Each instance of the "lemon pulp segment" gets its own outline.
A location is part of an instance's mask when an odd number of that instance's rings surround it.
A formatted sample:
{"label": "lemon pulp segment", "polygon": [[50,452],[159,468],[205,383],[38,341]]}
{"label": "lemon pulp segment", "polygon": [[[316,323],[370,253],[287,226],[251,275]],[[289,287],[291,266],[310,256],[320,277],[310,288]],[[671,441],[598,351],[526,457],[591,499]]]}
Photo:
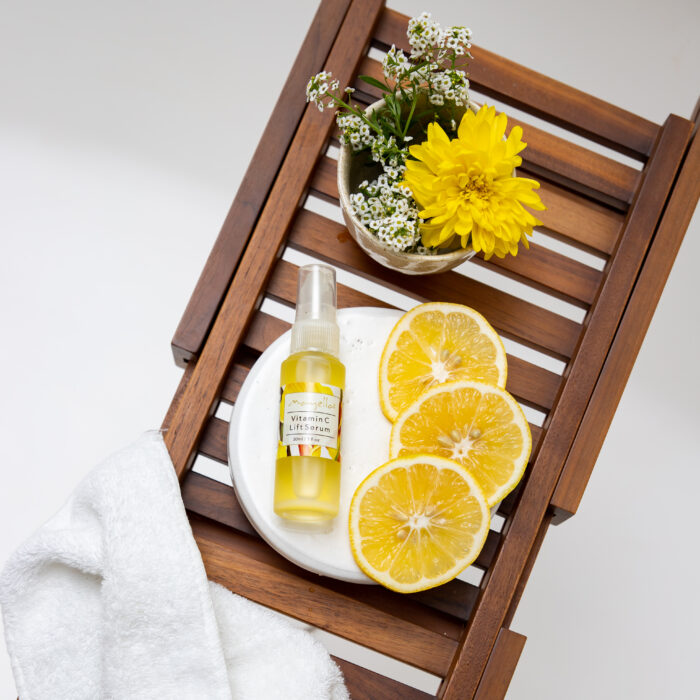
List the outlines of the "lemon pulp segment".
{"label": "lemon pulp segment", "polygon": [[435,302],[420,305],[403,315],[390,334],[381,357],[379,372],[379,391],[382,410],[389,420],[394,421],[400,412],[415,400],[421,393],[437,384],[462,379],[475,380],[505,388],[507,372],[507,362],[505,350],[499,336],[482,315],[470,308],[459,304]]}
{"label": "lemon pulp segment", "polygon": [[417,453],[428,453],[457,461],[465,467],[479,483],[490,506],[495,505],[511,491],[522,477],[531,451],[531,436],[528,423],[520,407],[509,393],[497,387],[474,381],[456,381],[436,386],[425,392],[399,415],[392,428],[390,447],[390,457],[399,457]]}
{"label": "lemon pulp segment", "polygon": [[453,579],[477,557],[483,546],[489,529],[490,515],[486,499],[476,480],[457,462],[433,455],[421,454],[392,460],[372,472],[358,487],[351,502],[349,524],[351,549],[358,564],[367,575],[388,588],[403,593],[415,592],[443,584]]}

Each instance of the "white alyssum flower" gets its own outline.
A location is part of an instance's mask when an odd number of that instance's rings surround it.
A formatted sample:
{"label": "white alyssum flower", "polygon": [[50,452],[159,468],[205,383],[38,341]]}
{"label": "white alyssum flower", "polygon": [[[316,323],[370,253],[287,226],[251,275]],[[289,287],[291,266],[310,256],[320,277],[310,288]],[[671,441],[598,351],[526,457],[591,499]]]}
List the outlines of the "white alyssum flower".
{"label": "white alyssum flower", "polygon": [[[429,98],[432,104],[439,105],[443,104],[445,100],[449,101],[460,107],[468,104],[468,94],[469,82],[465,72],[461,70],[454,69],[441,71],[430,74],[429,81],[433,92]],[[443,99],[442,103],[439,99],[433,100],[432,98],[436,95],[440,95]]]}
{"label": "white alyssum flower", "polygon": [[383,71],[384,75],[387,80],[391,79],[396,80],[403,78],[410,69],[412,65],[402,50],[398,49],[392,45],[383,60]]}
{"label": "white alyssum flower", "polygon": [[340,141],[343,143],[351,145],[354,151],[358,151],[372,145],[376,136],[370,129],[369,125],[359,116],[352,114],[338,114],[336,118],[336,122],[341,132]]}
{"label": "white alyssum flower", "polygon": [[307,84],[306,91],[306,101],[315,103],[321,112],[325,106],[331,107],[334,104],[332,99],[326,105],[323,101],[323,98],[330,93],[337,91],[339,87],[339,81],[332,79],[332,73],[323,71],[311,78]]}
{"label": "white alyssum flower", "polygon": [[432,49],[439,48],[443,45],[445,34],[439,23],[433,20],[431,14],[427,12],[423,12],[420,16],[409,20],[407,34],[409,42],[412,48],[411,54],[411,58],[416,59],[421,58]]}
{"label": "white alyssum flower", "polygon": [[[425,115],[430,112],[453,132],[457,129],[455,108],[467,107],[469,83],[466,73],[461,68],[466,66],[466,58],[459,60],[462,56],[470,57],[472,32],[466,27],[442,27],[426,12],[409,21],[407,34],[411,49],[409,55],[392,45],[382,63],[386,107],[367,115],[362,106],[352,103],[353,87],[347,87],[341,92],[339,82],[327,71],[322,71],[310,79],[306,88],[306,102],[312,102],[322,111],[326,108],[337,108],[336,121],[340,131],[340,140],[361,157],[374,161],[380,174],[370,182],[363,182],[351,198],[353,210],[367,228],[392,250],[433,254],[421,244],[419,209],[409,188],[402,184],[410,143],[426,126]],[[426,111],[424,100],[436,108]],[[376,88],[376,79],[365,81]]]}
{"label": "white alyssum flower", "polygon": [[384,172],[371,182],[365,181],[360,184],[358,193],[351,194],[350,199],[355,214],[366,228],[373,233],[390,249],[396,251],[413,251],[420,242],[418,209],[409,189],[404,185],[400,184],[406,167],[402,165]]}
{"label": "white alyssum flower", "polygon": [[468,52],[471,47],[472,32],[468,27],[453,26],[444,31],[444,46],[454,51],[456,55],[461,56]]}

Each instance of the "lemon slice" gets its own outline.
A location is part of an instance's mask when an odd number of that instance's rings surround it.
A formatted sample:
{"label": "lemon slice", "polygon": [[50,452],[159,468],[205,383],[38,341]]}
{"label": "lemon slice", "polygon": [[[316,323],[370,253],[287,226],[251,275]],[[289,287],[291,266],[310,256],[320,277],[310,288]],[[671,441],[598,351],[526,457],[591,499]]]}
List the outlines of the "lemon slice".
{"label": "lemon slice", "polygon": [[507,363],[505,350],[499,336],[483,316],[471,308],[458,304],[436,302],[419,305],[401,317],[391,332],[382,353],[379,370],[379,392],[382,411],[389,420],[395,421],[399,413],[428,388],[444,382],[464,379],[480,381],[504,388],[506,383]]}
{"label": "lemon slice", "polygon": [[474,381],[458,381],[439,385],[427,391],[401,413],[392,427],[390,446],[390,457],[398,457],[418,453],[429,453],[458,461],[476,478],[491,507],[499,502],[514,488],[523,475],[530,453],[532,444],[529,426],[521,408],[509,393],[500,388]]}
{"label": "lemon slice", "polygon": [[355,491],[350,507],[349,526],[351,548],[357,564],[372,579],[396,592],[409,593],[424,590],[450,581],[475,560],[483,546],[489,529],[490,515],[485,497],[474,478],[457,462],[432,455],[422,454],[392,460],[373,471]]}

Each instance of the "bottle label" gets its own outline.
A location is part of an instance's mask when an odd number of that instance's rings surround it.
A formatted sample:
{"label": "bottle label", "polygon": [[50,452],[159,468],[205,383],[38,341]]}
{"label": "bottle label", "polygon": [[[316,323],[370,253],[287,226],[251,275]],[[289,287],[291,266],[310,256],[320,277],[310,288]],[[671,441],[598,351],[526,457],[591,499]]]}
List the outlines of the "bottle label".
{"label": "bottle label", "polygon": [[335,386],[314,382],[295,382],[281,386],[280,415],[280,424],[278,457],[291,456],[315,456],[340,461],[340,444],[342,389]]}

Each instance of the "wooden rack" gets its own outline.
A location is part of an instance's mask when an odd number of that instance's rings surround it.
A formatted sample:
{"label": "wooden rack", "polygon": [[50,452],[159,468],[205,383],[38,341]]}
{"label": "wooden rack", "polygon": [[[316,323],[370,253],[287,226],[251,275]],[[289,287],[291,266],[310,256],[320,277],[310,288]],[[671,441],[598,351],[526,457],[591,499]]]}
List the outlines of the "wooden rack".
{"label": "wooden rack", "polygon": [[[528,145],[521,170],[542,182],[541,195],[546,206],[540,240],[515,258],[471,261],[465,268],[435,276],[407,277],[378,266],[355,245],[342,224],[324,215],[319,200],[337,204],[334,115],[304,104],[304,89],[309,76],[325,68],[342,84],[356,87],[358,100],[367,104],[378,97],[369,86],[355,82],[358,74],[380,75],[382,65],[373,56],[393,45],[406,48],[406,17],[383,6],[382,0],[323,0],[172,342],[175,359],[186,370],[164,422],[168,449],[182,483],[182,493],[209,577],[243,596],[441,677],[438,698],[502,699],[526,639],[508,628],[549,524],[574,515],[695,206],[700,188],[700,146],[693,121],[670,115],[661,126],[476,47],[470,77],[474,96],[517,111],[510,124],[522,123]],[[396,296],[383,297],[381,289],[399,292],[408,303],[432,300],[462,302],[483,313],[510,345],[508,390],[532,412],[533,453],[523,483],[500,507],[503,528],[493,530],[473,569],[482,572],[478,586],[459,580],[420,594],[402,596],[378,587],[357,586],[319,577],[298,568],[270,549],[249,525],[230,487],[189,470],[198,454],[226,463],[228,423],[213,415],[220,403],[232,404],[255,358],[290,325],[260,307],[267,298],[291,308],[295,303],[296,251],[381,285],[372,297],[346,284],[338,285],[339,306],[391,306]],[[421,691],[339,659],[353,699],[428,698]],[[516,294],[506,291],[514,279],[525,292]]]}

